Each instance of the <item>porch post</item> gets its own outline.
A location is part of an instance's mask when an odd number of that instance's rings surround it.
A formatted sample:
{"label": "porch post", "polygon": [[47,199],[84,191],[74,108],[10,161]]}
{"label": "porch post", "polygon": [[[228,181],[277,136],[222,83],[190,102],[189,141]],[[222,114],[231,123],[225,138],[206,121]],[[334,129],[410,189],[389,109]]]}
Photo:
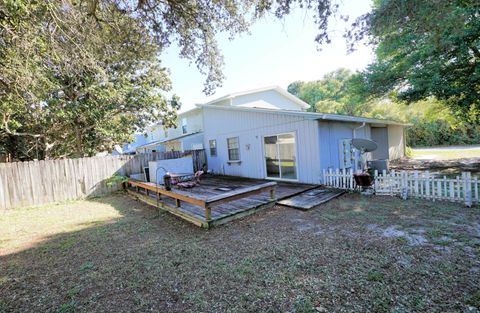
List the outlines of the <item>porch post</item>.
{"label": "porch post", "polygon": [[211,210],[210,206],[207,205],[205,208],[205,218],[206,222],[212,221],[211,220]]}

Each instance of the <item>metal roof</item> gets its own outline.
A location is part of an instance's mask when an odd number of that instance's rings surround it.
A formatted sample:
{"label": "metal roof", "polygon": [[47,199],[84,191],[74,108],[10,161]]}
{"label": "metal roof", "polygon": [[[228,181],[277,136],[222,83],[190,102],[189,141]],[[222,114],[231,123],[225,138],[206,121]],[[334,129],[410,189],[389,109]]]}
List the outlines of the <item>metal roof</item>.
{"label": "metal roof", "polygon": [[233,106],[221,106],[205,104],[200,107],[217,109],[232,110],[244,111],[249,112],[254,112],[276,114],[295,116],[302,117],[306,119],[319,120],[325,120],[345,122],[352,122],[378,124],[398,125],[405,126],[410,126],[411,124],[404,123],[390,120],[361,117],[345,115],[325,113],[315,112],[311,112],[288,110],[271,109],[259,108],[252,108]]}
{"label": "metal roof", "polygon": [[153,141],[140,146],[138,146],[134,149],[142,148],[145,148],[155,146],[168,142],[180,139],[191,136],[203,133],[201,132],[192,132],[194,133],[189,133],[180,135],[175,137],[162,139],[162,140]]}

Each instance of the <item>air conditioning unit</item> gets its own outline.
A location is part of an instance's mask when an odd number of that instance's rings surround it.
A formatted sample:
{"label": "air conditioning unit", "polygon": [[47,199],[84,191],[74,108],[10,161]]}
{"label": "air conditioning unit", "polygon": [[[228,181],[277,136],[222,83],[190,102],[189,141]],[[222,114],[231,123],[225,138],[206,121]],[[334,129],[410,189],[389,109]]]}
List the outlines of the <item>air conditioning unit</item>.
{"label": "air conditioning unit", "polygon": [[377,160],[373,160],[367,161],[367,166],[369,169],[376,170],[379,172],[381,172],[384,170],[388,172],[389,170],[389,163],[388,159],[375,159]]}

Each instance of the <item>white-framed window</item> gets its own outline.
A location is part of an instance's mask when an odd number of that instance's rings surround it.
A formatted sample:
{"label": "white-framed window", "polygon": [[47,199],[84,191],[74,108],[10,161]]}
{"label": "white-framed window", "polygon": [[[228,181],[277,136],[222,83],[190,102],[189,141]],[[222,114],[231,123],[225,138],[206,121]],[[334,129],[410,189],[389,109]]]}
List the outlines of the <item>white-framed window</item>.
{"label": "white-framed window", "polygon": [[210,154],[212,156],[217,156],[217,144],[215,139],[213,140],[209,140],[209,144]]}
{"label": "white-framed window", "polygon": [[182,118],[182,133],[185,134],[187,133],[187,120],[186,118]]}
{"label": "white-framed window", "polygon": [[227,138],[228,153],[229,161],[239,161],[240,159],[240,151],[239,153],[240,148],[239,141],[239,137],[233,137],[231,138]]}

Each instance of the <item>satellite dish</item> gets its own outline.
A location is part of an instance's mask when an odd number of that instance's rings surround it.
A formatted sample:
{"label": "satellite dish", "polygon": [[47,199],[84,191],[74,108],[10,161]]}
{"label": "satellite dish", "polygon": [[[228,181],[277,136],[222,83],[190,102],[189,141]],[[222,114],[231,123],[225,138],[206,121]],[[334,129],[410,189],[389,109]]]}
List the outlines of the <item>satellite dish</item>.
{"label": "satellite dish", "polygon": [[376,142],[371,140],[359,138],[354,138],[356,139],[352,139],[352,145],[357,149],[363,153],[366,152],[371,152],[376,150],[378,146]]}

